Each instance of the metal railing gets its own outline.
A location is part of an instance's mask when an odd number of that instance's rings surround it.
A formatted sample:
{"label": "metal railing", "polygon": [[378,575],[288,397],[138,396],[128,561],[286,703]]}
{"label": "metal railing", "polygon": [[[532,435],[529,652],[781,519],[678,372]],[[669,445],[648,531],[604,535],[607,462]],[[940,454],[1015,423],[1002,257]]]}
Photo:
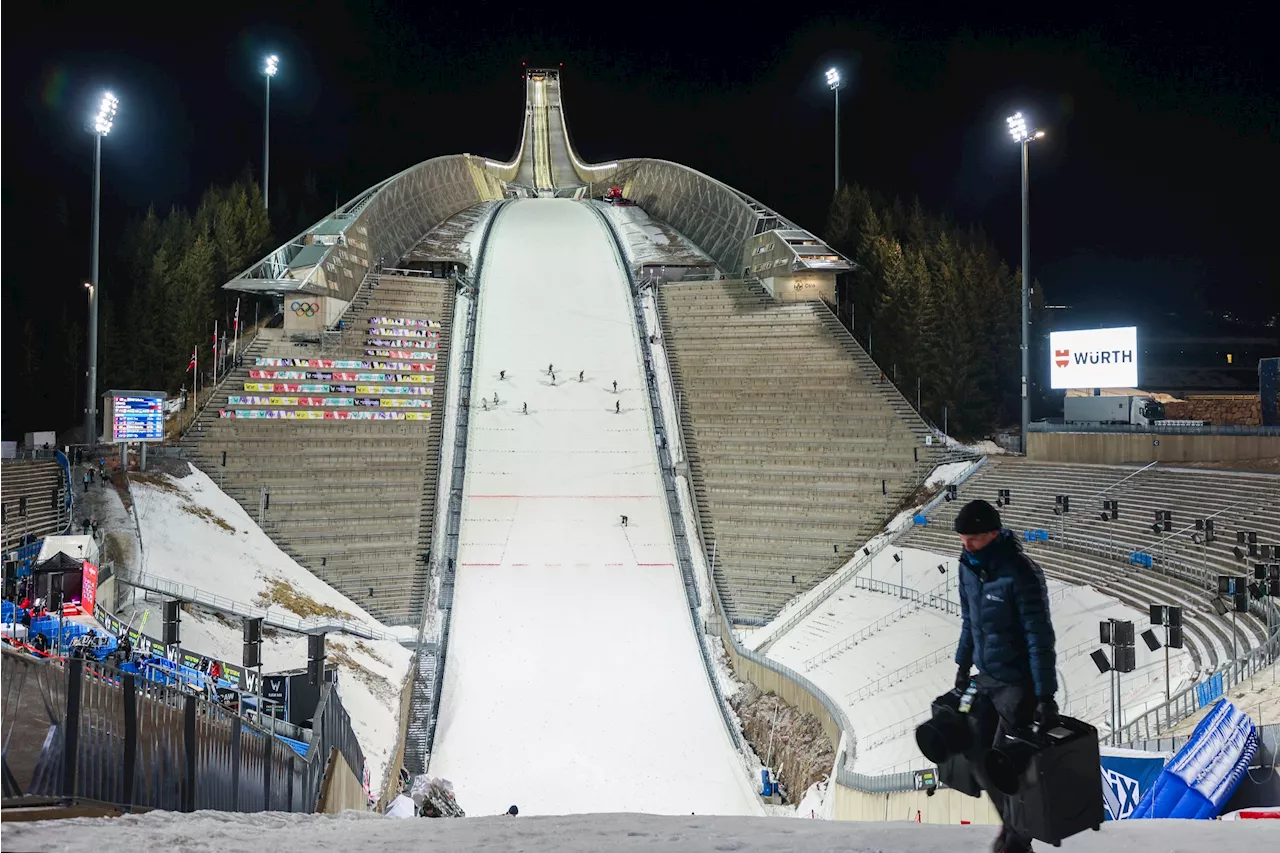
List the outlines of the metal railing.
{"label": "metal railing", "polygon": [[[772,628],[767,628],[768,633],[762,641],[754,644],[757,651],[766,652],[779,639],[821,606],[839,588],[871,564],[875,557],[889,547],[894,545],[915,526],[908,522],[902,528],[883,538],[870,547],[864,546],[863,551],[844,567],[819,584],[804,597],[798,600],[797,609]],[[962,484],[979,471],[987,459],[983,457],[978,460],[957,479],[957,484]],[[944,489],[926,504],[918,514],[927,515],[945,499]],[[781,616],[789,609],[784,606]]]}
{"label": "metal railing", "polygon": [[[700,602],[690,546],[686,533],[675,474],[675,464],[670,454],[672,442],[665,424],[660,390],[652,359],[647,348],[643,302],[643,291],[627,261],[625,246],[612,221],[598,206],[591,202],[590,207],[613,242],[616,262],[627,281],[632,299],[637,352],[643,357],[647,393],[650,410],[650,427],[654,433],[656,450],[671,527],[673,543],[682,577],[688,611],[702,661],[704,674],[729,738],[744,756],[752,753],[718,685],[706,643],[703,638],[704,629],[700,615]],[[714,577],[708,581],[714,590]]]}
{"label": "metal railing", "polygon": [[185,812],[198,810],[315,812],[332,750],[336,750],[356,774],[363,768],[363,754],[333,685],[323,685],[314,718],[311,743],[306,757],[228,710],[175,686],[161,684],[95,661],[41,659],[7,648],[3,648],[4,760],[6,799],[26,796],[47,797],[67,804],[88,800],[123,808],[153,808]]}
{"label": "metal railing", "polygon": [[[430,666],[422,656],[428,652],[420,647],[415,678],[430,677],[430,685],[418,689],[416,681],[411,697],[409,719],[405,735],[405,763],[410,770],[424,773],[429,770],[446,665],[455,579],[454,568],[459,548],[466,459],[469,431],[469,406],[477,332],[478,308],[484,263],[489,240],[498,219],[510,202],[505,200],[497,203],[486,220],[478,244],[470,280],[460,278],[459,282],[469,290],[466,340],[462,349],[456,392],[458,403],[443,549],[439,556],[440,590],[437,606],[440,614],[439,635]],[[425,628],[425,612],[420,623],[420,638]]]}
{"label": "metal railing", "polygon": [[1280,426],[1192,425],[1074,424],[1035,422],[1028,424],[1028,432],[1057,433],[1115,433],[1169,435],[1185,434],[1190,435],[1237,435],[1260,436],[1280,436]]}
{"label": "metal railing", "polygon": [[119,565],[115,570],[119,582],[146,590],[166,595],[235,616],[263,619],[266,626],[301,634],[333,632],[374,640],[401,641],[399,635],[376,628],[362,622],[336,617],[302,617],[285,614],[218,595],[196,587]]}

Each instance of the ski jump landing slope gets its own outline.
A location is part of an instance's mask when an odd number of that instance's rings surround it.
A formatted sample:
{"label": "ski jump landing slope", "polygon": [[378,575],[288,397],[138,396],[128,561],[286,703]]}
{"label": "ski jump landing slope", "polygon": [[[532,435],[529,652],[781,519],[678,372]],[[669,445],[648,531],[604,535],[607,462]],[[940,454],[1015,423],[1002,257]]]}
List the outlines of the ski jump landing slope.
{"label": "ski jump landing slope", "polygon": [[744,765],[725,731],[701,663],[676,560],[663,493],[628,285],[604,226],[584,202],[533,198],[509,204],[494,224],[482,272],[461,528],[447,669],[430,773],[451,780],[468,815],[499,814],[515,803],[522,815],[610,812],[761,814]]}

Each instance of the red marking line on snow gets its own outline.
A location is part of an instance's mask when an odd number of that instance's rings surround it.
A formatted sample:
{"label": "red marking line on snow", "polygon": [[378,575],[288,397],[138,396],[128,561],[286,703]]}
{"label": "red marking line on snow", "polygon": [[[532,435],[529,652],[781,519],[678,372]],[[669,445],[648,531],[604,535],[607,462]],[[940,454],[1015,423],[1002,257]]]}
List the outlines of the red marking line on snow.
{"label": "red marking line on snow", "polygon": [[501,563],[481,562],[464,562],[459,565],[466,566],[475,566],[494,567],[498,567],[502,565]]}
{"label": "red marking line on snow", "polygon": [[507,494],[492,494],[482,495],[472,494],[471,499],[515,499],[546,500],[550,499],[589,500],[623,499],[632,500],[655,499],[661,496],[653,495],[529,495]]}

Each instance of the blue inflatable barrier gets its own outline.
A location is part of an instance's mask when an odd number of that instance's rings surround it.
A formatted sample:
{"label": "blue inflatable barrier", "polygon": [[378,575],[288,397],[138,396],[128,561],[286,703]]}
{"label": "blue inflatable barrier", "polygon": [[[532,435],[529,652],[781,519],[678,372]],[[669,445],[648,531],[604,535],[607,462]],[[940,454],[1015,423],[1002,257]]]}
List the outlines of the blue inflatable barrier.
{"label": "blue inflatable barrier", "polygon": [[928,520],[926,516],[922,514],[916,514],[913,518],[913,523],[916,525],[923,526],[928,524]]}
{"label": "blue inflatable barrier", "polygon": [[1197,726],[1189,741],[1173,758],[1133,811],[1132,818],[1212,819],[1217,816],[1242,780],[1258,746],[1257,734],[1250,718],[1228,700],[1222,699]]}

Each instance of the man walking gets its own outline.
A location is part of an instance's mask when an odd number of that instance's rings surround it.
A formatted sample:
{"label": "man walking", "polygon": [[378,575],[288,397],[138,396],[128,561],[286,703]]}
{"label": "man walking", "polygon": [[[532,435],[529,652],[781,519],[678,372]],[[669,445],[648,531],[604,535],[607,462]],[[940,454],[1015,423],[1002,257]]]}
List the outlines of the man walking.
{"label": "man walking", "polygon": [[[1046,585],[1041,568],[1025,554],[1012,532],[1003,529],[998,511],[984,500],[973,500],[962,508],[953,525],[964,547],[960,556],[959,587],[962,627],[955,659],[958,666],[954,688],[962,694],[972,684],[988,698],[997,717],[992,744],[999,743],[1007,732],[1035,727],[1042,732],[1054,727],[1058,721],[1055,642]],[[975,774],[1001,815],[1004,824],[992,847],[994,853],[1030,853],[1030,841],[1010,826],[1009,798],[994,788],[979,770]],[[976,665],[978,672],[971,677],[971,668]]]}

